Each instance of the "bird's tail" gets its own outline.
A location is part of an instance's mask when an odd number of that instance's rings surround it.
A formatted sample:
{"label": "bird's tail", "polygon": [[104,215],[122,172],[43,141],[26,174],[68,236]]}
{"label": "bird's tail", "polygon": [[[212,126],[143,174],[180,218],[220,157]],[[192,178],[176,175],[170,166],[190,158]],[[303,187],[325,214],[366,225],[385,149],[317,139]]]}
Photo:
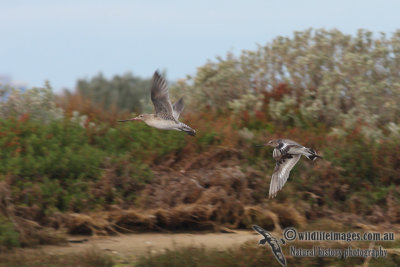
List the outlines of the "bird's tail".
{"label": "bird's tail", "polygon": [[308,159],[313,161],[317,159],[317,158],[321,158],[321,159],[324,157],[317,155],[317,154],[315,150],[310,148],[308,148],[308,154],[305,155]]}
{"label": "bird's tail", "polygon": [[195,136],[196,135],[196,131],[187,125],[181,122],[180,121],[180,125],[179,130],[187,133],[188,134],[192,136]]}

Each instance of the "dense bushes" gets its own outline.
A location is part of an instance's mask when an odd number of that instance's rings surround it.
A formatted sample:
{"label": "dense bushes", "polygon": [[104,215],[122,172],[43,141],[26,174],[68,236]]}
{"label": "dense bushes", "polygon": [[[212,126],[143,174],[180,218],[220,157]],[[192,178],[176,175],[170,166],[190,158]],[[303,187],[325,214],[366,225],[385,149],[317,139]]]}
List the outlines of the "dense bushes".
{"label": "dense bushes", "polygon": [[13,223],[7,218],[0,214],[0,253],[3,248],[8,248],[15,247],[20,245],[19,238],[19,234],[15,229],[15,227]]}
{"label": "dense bushes", "polygon": [[[173,131],[161,131],[139,123],[116,124],[116,120],[130,114],[122,114],[115,110],[106,111],[93,104],[85,92],[59,96],[57,102],[63,110],[56,107],[50,88],[38,89],[21,94],[15,92],[0,104],[0,212],[7,217],[22,217],[49,226],[60,227],[65,226],[72,232],[109,233],[114,226],[135,229],[193,229],[193,226],[218,229],[217,225],[244,228],[249,227],[253,221],[261,221],[270,226],[304,225],[306,220],[313,221],[325,216],[339,221],[347,217],[334,214],[352,214],[351,220],[373,223],[400,223],[400,213],[397,208],[400,204],[400,158],[397,152],[400,148],[399,106],[392,103],[398,103],[398,66],[399,32],[395,33],[391,39],[384,37],[373,39],[370,33],[361,30],[355,38],[336,31],[312,30],[295,34],[293,39],[280,37],[270,44],[254,52],[246,51],[238,59],[232,55],[201,67],[192,84],[182,81],[177,83],[174,90],[187,89],[188,106],[181,118],[198,131],[195,138]],[[325,157],[313,163],[303,159],[294,167],[288,182],[275,200],[266,199],[270,176],[275,165],[269,148],[260,148],[253,145],[278,137],[290,138],[315,149]],[[68,221],[59,213],[104,211],[111,212],[99,222],[88,216],[72,216],[70,228],[60,223]],[[110,93],[95,89],[99,78],[79,84],[105,98]],[[290,207],[297,216],[290,217],[282,206]],[[114,82],[105,82],[112,92],[118,77]]]}
{"label": "dense bushes", "polygon": [[26,116],[43,123],[47,123],[53,120],[61,119],[63,117],[64,113],[62,109],[56,107],[54,99],[55,97],[49,82],[46,82],[44,87],[40,88],[34,88],[22,92],[19,90],[6,87],[0,88],[0,118],[8,118]]}
{"label": "dense bushes", "polygon": [[[132,204],[138,189],[150,180],[152,176],[149,166],[153,160],[172,151],[176,151],[184,145],[185,139],[177,132],[159,132],[146,128],[141,124],[122,124],[115,128],[105,125],[83,127],[78,123],[67,120],[59,120],[44,124],[25,117],[18,120],[14,119],[0,120],[0,132],[1,136],[0,147],[0,180],[5,180],[11,184],[14,204],[40,207],[40,214],[46,214],[56,211],[87,211],[106,204],[112,204],[118,201],[124,203]],[[108,183],[111,188],[107,189],[104,183]],[[110,175],[114,178],[109,181]]]}
{"label": "dense bushes", "polygon": [[[244,51],[239,57],[229,54],[224,58],[219,58],[215,61],[211,61],[199,68],[196,76],[177,84],[177,88],[186,90],[189,94],[189,101],[191,108],[196,110],[209,106],[221,109],[230,108],[237,112],[254,112],[261,109],[260,101],[267,103],[267,113],[275,123],[302,127],[321,123],[333,128],[332,132],[344,134],[360,126],[363,135],[373,139],[382,138],[384,132],[391,131],[399,134],[400,102],[400,31],[395,32],[390,38],[382,34],[375,38],[371,32],[364,30],[359,30],[356,36],[346,35],[337,30],[310,30],[295,33],[293,37],[278,37],[267,45],[261,46],[255,51]],[[270,93],[278,88],[286,90],[285,94],[277,99]]]}

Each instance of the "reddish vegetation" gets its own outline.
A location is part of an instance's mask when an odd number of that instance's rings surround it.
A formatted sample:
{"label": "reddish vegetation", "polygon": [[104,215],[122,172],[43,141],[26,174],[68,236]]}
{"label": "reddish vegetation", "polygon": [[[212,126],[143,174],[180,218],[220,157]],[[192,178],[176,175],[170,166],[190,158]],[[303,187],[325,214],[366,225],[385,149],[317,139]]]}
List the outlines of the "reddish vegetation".
{"label": "reddish vegetation", "polygon": [[277,87],[274,87],[271,91],[267,92],[264,92],[264,103],[267,104],[269,103],[270,99],[279,100],[281,100],[285,94],[291,94],[293,90],[288,84],[284,83],[280,83]]}
{"label": "reddish vegetation", "polygon": [[[379,181],[386,185],[400,181],[400,157],[394,152],[391,141],[382,143],[379,147],[368,145],[357,130],[344,139],[329,136],[327,128],[301,129],[303,128],[275,129],[273,134],[261,129],[253,143],[261,143],[268,139],[284,137],[297,140],[321,153],[328,152],[324,160],[313,163],[305,161],[293,173],[289,182],[280,193],[277,200],[267,200],[267,195],[270,173],[274,166],[268,149],[257,151],[240,137],[237,130],[252,124],[273,124],[268,118],[266,112],[259,111],[252,117],[246,111],[240,115],[240,120],[232,114],[218,115],[212,111],[186,115],[182,120],[191,122],[192,127],[198,129],[199,135],[196,142],[190,139],[182,150],[157,160],[152,168],[156,178],[141,191],[137,208],[121,216],[119,221],[113,223],[127,229],[203,229],[224,227],[237,228],[247,227],[255,221],[261,220],[260,224],[270,228],[293,225],[303,225],[308,220],[312,221],[324,217],[341,221],[334,213],[350,214],[343,217],[343,223],[378,223],[399,222],[400,212],[394,212],[394,203],[400,204],[392,196],[400,194],[400,186],[393,187],[390,196],[382,198],[385,207],[379,208],[374,204],[369,204],[362,193],[357,193],[361,188],[373,194],[376,190],[376,183],[361,175],[379,176]],[[271,98],[277,100],[293,91],[288,85],[283,83],[269,93],[265,93],[265,106]],[[367,165],[361,167],[358,161],[364,161],[370,157],[371,173],[364,169]],[[249,162],[256,155],[257,161],[265,167],[249,166]],[[293,209],[294,218],[287,215],[283,206]],[[216,134],[207,138],[207,143],[199,142],[212,133]],[[358,188],[351,195],[354,185]],[[359,170],[349,166],[359,166]],[[384,217],[390,213],[390,219]],[[377,201],[370,198],[371,203]]]}
{"label": "reddish vegetation", "polygon": [[66,112],[67,116],[72,116],[73,111],[76,111],[87,116],[89,121],[96,120],[109,123],[109,124],[113,125],[116,123],[117,117],[122,115],[115,106],[111,107],[105,112],[103,105],[99,104],[95,104],[87,98],[84,97],[78,93],[69,93],[57,99],[58,106],[62,108]]}
{"label": "reddish vegetation", "polygon": [[[246,112],[237,115],[215,111],[183,114],[183,119],[199,132],[196,138],[182,135],[185,141],[182,146],[161,156],[154,151],[141,159],[141,163],[148,164],[153,172],[154,179],[146,185],[136,184],[133,177],[137,171],[134,165],[124,159],[116,163],[109,159],[102,164],[102,176],[88,183],[87,193],[98,199],[104,199],[104,205],[95,210],[84,210],[78,214],[75,203],[71,202],[64,213],[52,211],[46,215],[46,205],[40,185],[35,185],[13,193],[12,188],[18,179],[11,175],[0,184],[0,212],[14,218],[26,241],[31,237],[31,232],[43,235],[47,228],[65,229],[72,234],[109,234],[139,230],[199,230],[208,229],[225,231],[229,228],[248,228],[255,223],[270,230],[293,226],[304,228],[322,218],[334,221],[338,224],[369,229],[371,224],[387,227],[400,223],[400,214],[398,210],[400,190],[400,167],[399,144],[390,140],[383,140],[379,145],[368,143],[357,131],[345,138],[328,136],[329,130],[323,126],[308,128],[277,126],[269,117],[265,107],[252,116]],[[256,148],[254,144],[264,143],[269,139],[282,137],[297,140],[303,144],[315,148],[325,159],[313,162],[302,159],[294,169],[287,184],[274,200],[267,199],[270,176],[275,164],[271,157],[271,148]],[[110,123],[96,132],[87,127],[85,134],[92,140],[101,139],[105,133],[122,115],[114,110],[107,112],[76,95],[71,95],[59,101],[59,105],[66,109],[70,116],[74,109],[87,116],[90,121]],[[15,145],[16,153],[21,153],[18,136],[22,129],[18,123],[14,126],[15,136],[3,143],[3,148]],[[292,89],[282,83],[270,93],[265,98],[280,99]],[[36,205],[14,205],[26,201],[27,196],[34,197]],[[240,135],[240,131],[246,127],[254,135],[249,139]],[[129,194],[120,195],[114,193],[120,187],[128,188]],[[126,142],[137,142],[129,136],[122,135]],[[40,242],[34,234],[33,242]],[[47,134],[46,138],[53,138],[52,134]],[[158,146],[169,146],[161,142]],[[139,153],[135,150],[127,153]]]}

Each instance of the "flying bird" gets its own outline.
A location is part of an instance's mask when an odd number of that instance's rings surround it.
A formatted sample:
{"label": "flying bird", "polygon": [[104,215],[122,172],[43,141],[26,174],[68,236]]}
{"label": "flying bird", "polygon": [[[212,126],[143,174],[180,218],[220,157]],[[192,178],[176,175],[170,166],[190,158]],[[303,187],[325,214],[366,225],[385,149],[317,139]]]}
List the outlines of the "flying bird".
{"label": "flying bird", "polygon": [[282,266],[286,266],[287,262],[285,257],[282,251],[282,249],[280,245],[285,245],[286,243],[283,239],[279,240],[272,236],[269,232],[265,231],[262,227],[255,225],[251,227],[257,232],[264,237],[263,239],[259,240],[259,245],[264,245],[268,242],[269,245],[275,257]]}
{"label": "flying bird", "polygon": [[125,120],[121,120],[118,122],[137,121],[143,121],[149,126],[160,129],[165,130],[173,130],[182,131],[192,136],[196,136],[196,131],[187,125],[177,120],[184,108],[183,98],[179,99],[173,106],[169,98],[169,90],[166,82],[164,78],[156,71],[153,76],[152,80],[151,95],[151,99],[153,103],[155,110],[155,114],[142,114],[136,117]]}
{"label": "flying bird", "polygon": [[269,198],[274,198],[277,194],[277,192],[281,190],[286,182],[292,169],[300,159],[301,155],[305,156],[310,160],[314,161],[318,158],[323,158],[317,154],[314,149],[309,148],[305,147],[294,141],[287,139],[275,139],[271,140],[266,144],[260,146],[270,146],[274,147],[273,153],[273,157],[276,161],[276,165],[274,171],[272,175],[269,192]]}

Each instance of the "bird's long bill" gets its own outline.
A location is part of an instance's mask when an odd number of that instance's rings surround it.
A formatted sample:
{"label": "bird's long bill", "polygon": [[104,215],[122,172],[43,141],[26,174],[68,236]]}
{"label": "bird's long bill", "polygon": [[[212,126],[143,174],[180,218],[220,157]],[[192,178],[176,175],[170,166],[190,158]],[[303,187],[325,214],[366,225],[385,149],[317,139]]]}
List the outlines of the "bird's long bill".
{"label": "bird's long bill", "polygon": [[131,119],[121,120],[116,121],[118,122],[124,122],[138,120],[136,118],[132,118]]}
{"label": "bird's long bill", "polygon": [[268,144],[256,144],[255,146],[257,147],[268,146]]}

